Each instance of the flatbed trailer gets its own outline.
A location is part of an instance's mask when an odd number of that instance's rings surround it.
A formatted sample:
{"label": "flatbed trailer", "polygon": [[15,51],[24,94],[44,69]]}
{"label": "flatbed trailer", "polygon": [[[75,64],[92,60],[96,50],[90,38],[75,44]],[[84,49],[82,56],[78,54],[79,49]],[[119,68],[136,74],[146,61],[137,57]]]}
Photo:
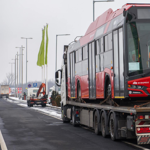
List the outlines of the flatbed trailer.
{"label": "flatbed trailer", "polygon": [[133,102],[128,101],[128,104],[124,105],[119,105],[117,104],[112,106],[112,105],[106,103],[106,99],[102,101],[99,102],[101,103],[87,103],[83,100],[82,102],[77,101],[77,99],[72,99],[67,97],[67,93],[66,72],[66,64],[62,65],[62,69],[57,71],[56,74],[56,85],[60,74],[61,80],[61,116],[64,123],[68,123],[71,121],[74,126],[84,125],[93,128],[95,133],[98,134],[101,132],[103,137],[110,135],[112,140],[125,139],[125,138],[130,139],[136,138],[137,140],[137,144],[150,144],[150,102],[149,100],[141,101],[131,101]]}
{"label": "flatbed trailer", "polygon": [[[66,101],[66,105],[64,106],[62,105],[61,107],[63,123],[70,122],[71,119],[74,126],[84,125],[94,129],[94,133],[98,134],[101,132],[103,137],[107,137],[106,136],[111,134],[111,136],[112,140],[123,139],[127,138],[128,139],[132,139],[137,138],[137,144],[150,144],[150,107],[146,105],[145,107],[131,106],[111,106],[103,104],[102,105],[89,103],[80,103],[72,101]],[[106,123],[101,123],[104,122]]]}
{"label": "flatbed trailer", "polygon": [[129,4],[125,4],[122,8],[115,11],[109,9],[100,16],[93,22],[90,25],[84,36],[78,40],[74,40],[74,43],[64,47],[63,63],[60,70],[55,73],[56,84],[61,87],[61,113],[63,122],[66,123],[72,121],[73,126],[85,125],[91,128],[93,128],[95,133],[98,134],[101,132],[103,137],[110,135],[111,139],[115,140],[127,138],[127,139],[136,138],[138,144],[150,144],[150,41],[150,16],[150,4],[135,4],[131,3]]}

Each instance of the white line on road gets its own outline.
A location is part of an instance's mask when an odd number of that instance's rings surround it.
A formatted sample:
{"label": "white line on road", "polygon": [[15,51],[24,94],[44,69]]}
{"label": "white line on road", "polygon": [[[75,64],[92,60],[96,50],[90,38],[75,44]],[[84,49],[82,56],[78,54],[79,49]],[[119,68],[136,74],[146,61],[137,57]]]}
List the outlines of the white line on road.
{"label": "white line on road", "polygon": [[150,150],[148,149],[143,147],[135,144],[124,141],[122,141],[122,142],[135,147],[139,148],[143,150]]}
{"label": "white line on road", "polygon": [[4,150],[9,150],[7,148],[3,137],[1,131],[0,132],[0,141],[1,149]]}

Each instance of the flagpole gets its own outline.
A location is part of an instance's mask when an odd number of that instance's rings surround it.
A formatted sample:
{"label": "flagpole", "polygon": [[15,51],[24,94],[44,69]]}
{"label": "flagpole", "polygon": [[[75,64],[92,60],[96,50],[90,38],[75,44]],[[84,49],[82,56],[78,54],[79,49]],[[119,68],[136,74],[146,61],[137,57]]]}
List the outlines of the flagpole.
{"label": "flagpole", "polygon": [[45,83],[45,63],[43,66],[43,71],[44,75],[43,73],[44,78],[43,79],[43,83]]}
{"label": "flagpole", "polygon": [[42,76],[42,84],[43,82],[43,66],[41,66]]}

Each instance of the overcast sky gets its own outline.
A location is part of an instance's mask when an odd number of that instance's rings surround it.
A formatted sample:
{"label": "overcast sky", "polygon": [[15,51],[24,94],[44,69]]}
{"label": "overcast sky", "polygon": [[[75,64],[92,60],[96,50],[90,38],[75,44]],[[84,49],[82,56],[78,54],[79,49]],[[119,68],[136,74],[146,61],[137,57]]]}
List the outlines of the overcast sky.
{"label": "overcast sky", "polygon": [[[93,0],[0,0],[0,62],[0,83],[6,78],[6,74],[11,72],[11,66],[9,63],[14,61],[15,55],[19,49],[14,48],[22,45],[26,48],[26,41],[21,39],[21,37],[32,37],[33,39],[28,41],[28,81],[34,81],[36,80],[41,81],[41,67],[37,66],[36,63],[42,37],[42,29],[47,22],[49,26],[49,30],[48,32],[49,36],[48,69],[48,79],[54,79],[55,67],[55,60],[56,38],[56,34],[71,34],[68,36],[58,37],[58,54],[57,58],[58,62],[57,69],[59,69],[62,61],[63,45],[66,45],[73,41],[76,36],[84,35],[88,27],[93,19]],[[115,10],[122,7],[126,3],[135,3],[139,2],[146,3],[150,2],[150,0],[115,0],[115,2],[105,3],[107,2],[99,2],[95,3],[95,18],[96,18],[109,8]],[[23,55],[24,63],[24,81],[25,83],[26,63],[26,49],[24,49],[24,57]],[[14,72],[14,66],[13,68],[13,74]]]}

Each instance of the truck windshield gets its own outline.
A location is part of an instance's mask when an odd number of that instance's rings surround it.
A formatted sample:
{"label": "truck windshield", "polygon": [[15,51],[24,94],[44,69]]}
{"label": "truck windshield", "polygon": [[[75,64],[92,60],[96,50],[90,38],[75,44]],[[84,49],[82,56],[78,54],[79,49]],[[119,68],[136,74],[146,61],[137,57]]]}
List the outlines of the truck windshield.
{"label": "truck windshield", "polygon": [[33,90],[33,93],[37,93],[39,91],[37,90]]}
{"label": "truck windshield", "polygon": [[138,74],[142,74],[144,71],[145,70],[150,69],[150,22],[131,22],[127,24],[127,35],[128,59],[128,75],[130,76]]}

